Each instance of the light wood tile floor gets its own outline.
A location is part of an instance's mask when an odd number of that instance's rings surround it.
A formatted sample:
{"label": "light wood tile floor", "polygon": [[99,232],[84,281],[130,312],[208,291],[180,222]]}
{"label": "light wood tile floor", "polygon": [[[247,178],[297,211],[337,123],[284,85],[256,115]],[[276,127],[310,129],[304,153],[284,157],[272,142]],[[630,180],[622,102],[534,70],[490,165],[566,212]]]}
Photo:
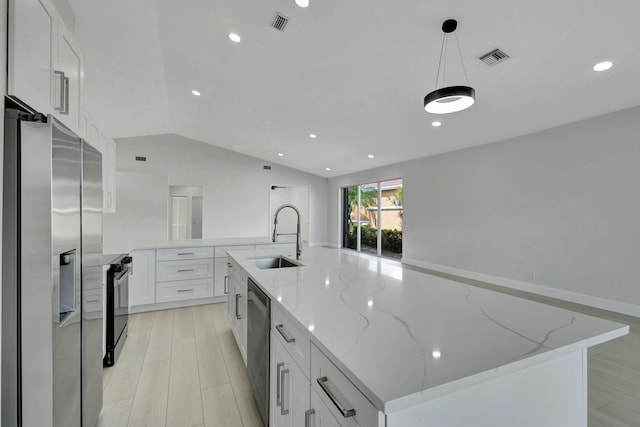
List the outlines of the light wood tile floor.
{"label": "light wood tile floor", "polygon": [[[245,369],[226,317],[226,303],[200,306],[130,315],[129,337],[116,366],[104,370],[104,405],[98,427],[165,427],[260,427],[259,415],[251,393]],[[631,325],[629,335],[592,348],[588,352],[588,369],[589,427],[640,427],[640,319],[583,306],[471,281],[466,281],[471,284]]]}
{"label": "light wood tile floor", "polygon": [[200,306],[135,314],[129,316],[129,336],[115,367],[103,369],[104,404],[98,427],[260,427],[258,411],[253,399],[241,356],[233,338],[226,315],[227,304],[213,304]]}

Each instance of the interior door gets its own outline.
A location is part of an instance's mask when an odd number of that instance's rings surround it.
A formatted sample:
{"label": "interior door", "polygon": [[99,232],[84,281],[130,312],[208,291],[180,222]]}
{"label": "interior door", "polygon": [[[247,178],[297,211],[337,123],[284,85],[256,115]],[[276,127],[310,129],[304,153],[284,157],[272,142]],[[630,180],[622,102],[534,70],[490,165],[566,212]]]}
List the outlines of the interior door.
{"label": "interior door", "polygon": [[170,240],[182,240],[188,238],[187,222],[188,214],[187,197],[183,196],[170,196],[171,222],[171,229]]}
{"label": "interior door", "polygon": [[192,206],[191,225],[191,238],[198,239],[202,238],[202,219],[203,211],[202,200],[202,196],[192,196]]}

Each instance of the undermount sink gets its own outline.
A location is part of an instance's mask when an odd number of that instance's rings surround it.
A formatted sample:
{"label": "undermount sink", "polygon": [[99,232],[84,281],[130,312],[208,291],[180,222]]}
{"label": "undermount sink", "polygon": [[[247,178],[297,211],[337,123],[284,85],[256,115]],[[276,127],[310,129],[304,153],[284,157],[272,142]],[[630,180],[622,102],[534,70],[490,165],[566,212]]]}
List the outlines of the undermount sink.
{"label": "undermount sink", "polygon": [[276,257],[263,257],[251,258],[248,260],[257,267],[261,269],[272,269],[276,268],[299,267],[303,265],[282,256],[278,256]]}

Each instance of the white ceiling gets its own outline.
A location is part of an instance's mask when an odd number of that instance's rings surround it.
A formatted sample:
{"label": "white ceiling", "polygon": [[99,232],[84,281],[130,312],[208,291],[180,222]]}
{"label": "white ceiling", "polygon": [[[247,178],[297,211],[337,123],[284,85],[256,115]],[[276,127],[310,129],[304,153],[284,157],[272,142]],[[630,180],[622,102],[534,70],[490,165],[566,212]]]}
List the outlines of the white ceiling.
{"label": "white ceiling", "polygon": [[[326,177],[333,176],[517,136],[640,104],[640,59],[637,44],[640,39],[640,2],[633,0],[437,0],[313,0],[307,9],[298,8],[292,0],[69,0],[76,15],[76,35],[85,53],[85,104],[105,133],[116,138],[151,134],[174,133]],[[442,39],[441,22],[448,17],[459,20],[458,35],[470,82],[477,92],[477,103],[467,111],[444,116],[433,116],[423,111],[423,96],[433,89]],[[512,57],[494,68],[486,66],[476,58],[498,46]],[[464,83],[456,49],[449,56],[447,85]],[[283,34],[269,26],[276,10],[291,19]],[[604,73],[592,72],[592,66],[605,58],[614,62],[614,68]],[[229,31],[240,34],[243,42],[236,44],[227,38]],[[442,120],[442,128],[431,127],[433,120]],[[191,94],[193,88],[203,93],[199,98]]]}

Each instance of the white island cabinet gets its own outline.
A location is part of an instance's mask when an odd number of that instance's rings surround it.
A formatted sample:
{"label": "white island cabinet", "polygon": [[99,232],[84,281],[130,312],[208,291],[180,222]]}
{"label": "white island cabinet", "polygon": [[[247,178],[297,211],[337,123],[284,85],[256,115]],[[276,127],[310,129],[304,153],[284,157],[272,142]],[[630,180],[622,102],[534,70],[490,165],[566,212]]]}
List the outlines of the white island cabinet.
{"label": "white island cabinet", "polygon": [[227,292],[244,294],[244,299],[238,297],[240,304],[236,323],[244,326],[238,329],[238,336],[242,338],[245,327],[242,314],[246,312],[246,277],[237,281],[234,287],[228,272],[227,250],[242,251],[265,247],[276,247],[286,249],[294,247],[293,243],[271,243],[267,237],[247,238],[195,239],[158,242],[136,248],[131,253],[133,260],[133,273],[131,277],[129,291],[129,304],[131,313],[189,306],[227,301]]}
{"label": "white island cabinet", "polygon": [[267,294],[271,301],[270,413],[272,426],[329,427],[507,426],[530,427],[550,426],[583,427],[587,425],[587,348],[628,334],[628,326],[518,298],[404,268],[400,263],[353,252],[324,248],[310,248],[305,251],[301,267],[258,269],[250,258],[284,253],[276,250],[229,252],[232,269],[241,272],[240,278],[249,277]]}

